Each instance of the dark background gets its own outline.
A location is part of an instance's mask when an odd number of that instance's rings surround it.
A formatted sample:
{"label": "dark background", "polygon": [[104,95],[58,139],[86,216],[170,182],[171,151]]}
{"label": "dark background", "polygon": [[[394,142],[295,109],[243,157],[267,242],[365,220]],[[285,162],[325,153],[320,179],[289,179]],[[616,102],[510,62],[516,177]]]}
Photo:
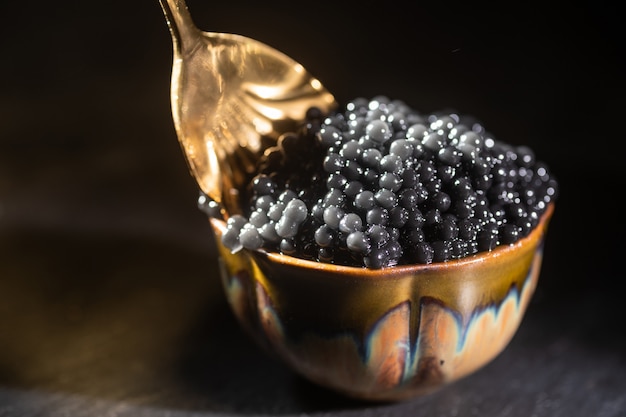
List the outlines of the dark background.
{"label": "dark background", "polygon": [[623,18],[613,3],[589,1],[572,5],[527,2],[490,4],[439,2],[241,2],[189,1],[190,12],[202,30],[238,33],[265,42],[298,60],[341,101],[380,94],[403,100],[423,113],[451,108],[475,116],[502,141],[530,145],[551,168],[560,183],[560,194],[548,235],[540,284],[519,330],[507,349],[483,370],[432,395],[397,404],[365,404],[348,400],[303,381],[253,347],[234,322],[219,288],[209,225],[196,207],[197,191],[175,137],[170,110],[171,40],[158,1],[115,1],[105,2],[2,2],[0,45],[0,416],[101,416],[310,415],[515,416],[626,416],[626,348],[623,271],[617,268],[624,253],[623,203],[624,109]]}

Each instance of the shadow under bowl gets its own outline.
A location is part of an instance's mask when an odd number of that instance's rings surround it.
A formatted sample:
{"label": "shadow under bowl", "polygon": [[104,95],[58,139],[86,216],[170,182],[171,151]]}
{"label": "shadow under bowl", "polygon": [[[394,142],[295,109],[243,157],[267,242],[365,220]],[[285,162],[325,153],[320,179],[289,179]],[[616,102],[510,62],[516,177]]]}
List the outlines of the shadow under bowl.
{"label": "shadow under bowl", "polygon": [[507,345],[517,330],[536,287],[541,266],[544,240],[554,208],[553,202],[529,235],[515,243],[459,260],[423,265],[406,265],[377,270],[313,262],[279,254],[244,250],[234,254],[219,242],[225,227],[223,220],[211,219],[218,246],[223,285],[229,303],[237,319],[254,340],[299,374],[311,381],[354,398],[379,401],[400,400],[428,393],[474,372],[494,359]]}

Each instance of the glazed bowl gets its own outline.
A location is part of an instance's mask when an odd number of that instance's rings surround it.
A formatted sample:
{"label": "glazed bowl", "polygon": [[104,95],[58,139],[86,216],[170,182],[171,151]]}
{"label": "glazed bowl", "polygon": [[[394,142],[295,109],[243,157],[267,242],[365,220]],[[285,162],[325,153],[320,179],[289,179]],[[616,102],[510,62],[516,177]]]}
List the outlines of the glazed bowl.
{"label": "glazed bowl", "polygon": [[425,265],[398,266],[377,270],[320,263],[274,253],[244,250],[234,254],[219,242],[225,227],[224,221],[213,218],[211,223],[217,239],[223,287],[232,310],[247,333],[270,354],[275,355],[297,373],[313,382],[351,397],[368,400],[400,400],[429,393],[470,374],[492,361],[508,344],[518,329],[535,289],[541,268],[544,238],[555,206],[551,203],[538,224],[529,235],[515,243],[463,259]]}

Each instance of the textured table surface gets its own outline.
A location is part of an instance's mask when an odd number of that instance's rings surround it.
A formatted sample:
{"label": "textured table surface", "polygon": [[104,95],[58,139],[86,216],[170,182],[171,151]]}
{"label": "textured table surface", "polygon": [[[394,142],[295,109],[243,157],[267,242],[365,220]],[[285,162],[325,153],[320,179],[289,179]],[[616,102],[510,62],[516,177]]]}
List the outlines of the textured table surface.
{"label": "textured table surface", "polygon": [[342,100],[378,94],[403,99],[422,112],[450,107],[477,116],[502,140],[531,146],[554,170],[562,189],[549,231],[540,283],[518,332],[503,353],[480,371],[431,395],[399,403],[364,403],[350,400],[306,382],[255,347],[235,323],[219,286],[209,226],[195,205],[197,192],[174,135],[169,104],[171,42],[157,1],[93,5],[4,2],[0,10],[12,19],[0,28],[2,50],[0,115],[0,416],[154,417],[227,415],[593,417],[626,417],[626,334],[623,285],[624,219],[617,195],[623,191],[623,47],[617,40],[617,15],[598,4],[552,13],[528,7],[514,13],[428,5],[412,16],[399,4],[375,7],[361,19],[349,18],[349,8],[326,2],[311,4],[324,19],[322,24],[278,1],[260,5],[188,3],[196,22],[205,30],[237,32],[272,44],[300,61]]}

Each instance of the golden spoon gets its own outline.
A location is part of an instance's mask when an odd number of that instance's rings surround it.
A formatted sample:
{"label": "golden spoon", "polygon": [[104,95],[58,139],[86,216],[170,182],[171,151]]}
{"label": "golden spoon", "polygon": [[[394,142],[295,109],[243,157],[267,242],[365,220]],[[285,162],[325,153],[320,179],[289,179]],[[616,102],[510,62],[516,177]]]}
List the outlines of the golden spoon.
{"label": "golden spoon", "polygon": [[[375,270],[309,261],[276,253],[246,250],[233,253],[220,242],[226,227],[224,220],[214,217],[209,218],[216,236],[224,290],[234,313],[242,325],[258,343],[306,378],[350,396],[366,399],[397,400],[427,393],[470,374],[488,363],[504,349],[517,330],[536,286],[541,265],[544,239],[554,208],[552,202],[530,235],[514,243],[462,259],[425,265],[404,265]],[[257,41],[239,35],[203,32],[194,27],[184,0],[160,0],[171,32],[174,48],[171,94],[171,105],[176,131],[193,175],[202,191],[222,205],[224,218],[241,210],[237,193],[243,189],[263,152],[273,145],[281,133],[291,130],[313,105],[327,112],[336,106],[333,96],[299,64],[283,54]]]}
{"label": "golden spoon", "polygon": [[192,173],[204,193],[217,202],[222,202],[224,190],[240,190],[246,174],[255,168],[255,162],[267,146],[263,139],[276,140],[280,133],[293,128],[296,122],[302,120],[308,107],[317,106],[325,112],[335,106],[334,97],[298,63],[282,53],[256,40],[234,34],[202,32],[194,25],[184,0],[160,0],[173,40],[173,66],[171,84],[171,105],[176,131]]}

